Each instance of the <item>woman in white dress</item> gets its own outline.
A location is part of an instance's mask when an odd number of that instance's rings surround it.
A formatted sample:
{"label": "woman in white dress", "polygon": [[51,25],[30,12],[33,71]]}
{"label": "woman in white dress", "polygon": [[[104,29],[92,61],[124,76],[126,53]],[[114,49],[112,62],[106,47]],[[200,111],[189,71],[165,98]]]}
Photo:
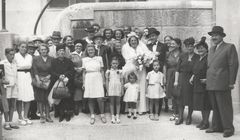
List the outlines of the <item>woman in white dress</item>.
{"label": "woman in white dress", "polygon": [[140,100],[137,106],[137,110],[139,114],[141,114],[147,111],[148,111],[148,102],[146,96],[146,68],[143,64],[143,68],[141,70],[137,69],[136,60],[136,58],[140,55],[152,56],[151,55],[151,51],[147,48],[145,44],[141,42],[135,34],[130,35],[128,39],[128,42],[123,46],[122,50],[122,54],[124,58],[126,63],[124,67],[123,68],[123,74],[126,80],[128,78],[126,78],[129,73],[134,72],[137,74],[138,78],[138,82],[140,89]]}
{"label": "woman in white dress", "polygon": [[86,49],[86,57],[82,59],[83,75],[83,88],[85,89],[84,94],[84,98],[88,98],[89,109],[90,111],[91,117],[90,124],[94,124],[95,122],[94,110],[95,104],[94,105],[95,99],[97,100],[100,112],[101,121],[104,123],[106,123],[106,119],[104,113],[104,104],[103,100],[104,94],[104,89],[103,85],[105,82],[103,66],[103,61],[101,56],[95,56],[95,46],[92,44],[88,44],[88,45]]}
{"label": "woman in white dress", "polygon": [[[17,83],[18,91],[17,106],[17,110],[19,118],[19,122],[21,125],[32,124],[32,123],[28,118],[28,112],[30,107],[30,103],[33,99],[34,101],[34,93],[32,85],[32,80],[30,72],[30,70],[32,66],[32,56],[28,54],[27,53],[27,44],[26,42],[22,42],[19,46],[19,52],[15,54],[15,60],[17,64]],[[23,102],[24,112],[24,116],[22,116],[22,104]]]}

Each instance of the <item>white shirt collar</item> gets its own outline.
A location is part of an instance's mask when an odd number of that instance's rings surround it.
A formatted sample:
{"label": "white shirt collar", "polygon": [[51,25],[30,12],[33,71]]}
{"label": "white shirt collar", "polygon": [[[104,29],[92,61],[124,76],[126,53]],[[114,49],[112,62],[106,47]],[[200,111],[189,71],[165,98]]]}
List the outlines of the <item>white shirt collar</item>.
{"label": "white shirt collar", "polygon": [[217,50],[219,47],[223,42],[222,40],[217,46],[215,50]]}

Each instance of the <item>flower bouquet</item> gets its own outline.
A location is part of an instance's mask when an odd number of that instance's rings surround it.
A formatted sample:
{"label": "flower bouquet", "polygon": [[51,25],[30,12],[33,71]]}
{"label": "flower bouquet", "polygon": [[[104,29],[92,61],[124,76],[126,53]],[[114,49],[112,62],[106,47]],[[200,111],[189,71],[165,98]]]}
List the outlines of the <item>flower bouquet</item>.
{"label": "flower bouquet", "polygon": [[152,56],[154,55],[148,55],[144,54],[142,55],[138,55],[136,59],[135,58],[136,66],[137,70],[142,71],[143,70],[143,66],[145,66],[149,67],[149,66],[152,62],[154,57]]}

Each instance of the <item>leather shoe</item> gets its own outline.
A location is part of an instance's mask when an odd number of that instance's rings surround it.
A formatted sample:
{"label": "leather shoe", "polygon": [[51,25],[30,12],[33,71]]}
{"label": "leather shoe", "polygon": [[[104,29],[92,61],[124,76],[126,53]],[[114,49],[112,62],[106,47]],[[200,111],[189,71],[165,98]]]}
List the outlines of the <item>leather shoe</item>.
{"label": "leather shoe", "polygon": [[209,129],[204,132],[208,133],[212,133],[219,132],[223,132],[219,130]]}
{"label": "leather shoe", "polygon": [[59,118],[59,122],[62,122],[64,119],[64,115],[60,115]]}
{"label": "leather shoe", "polygon": [[67,122],[71,120],[71,115],[70,114],[66,114],[65,117],[65,118]]}
{"label": "leather shoe", "polygon": [[39,120],[41,118],[35,114],[31,114],[33,115],[30,115],[30,120]]}
{"label": "leather shoe", "polygon": [[196,126],[197,128],[201,128],[204,124],[203,122],[199,122],[201,123]]}
{"label": "leather shoe", "polygon": [[223,137],[229,137],[235,134],[234,133],[233,131],[227,131],[223,133]]}
{"label": "leather shoe", "polygon": [[200,130],[204,130],[208,128],[209,128],[209,124],[207,123],[208,124],[203,124],[200,128]]}
{"label": "leather shoe", "polygon": [[175,125],[179,125],[183,123],[183,119],[178,119],[175,123]]}

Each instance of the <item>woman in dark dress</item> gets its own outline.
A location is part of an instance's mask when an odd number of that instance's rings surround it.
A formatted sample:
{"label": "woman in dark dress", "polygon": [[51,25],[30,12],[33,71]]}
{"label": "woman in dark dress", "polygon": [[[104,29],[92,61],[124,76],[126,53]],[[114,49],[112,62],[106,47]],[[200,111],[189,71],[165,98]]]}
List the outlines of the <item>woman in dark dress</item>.
{"label": "woman in dark dress", "polygon": [[[40,44],[39,48],[40,56],[37,56],[33,58],[33,65],[32,63],[33,69],[34,79],[32,80],[35,80],[38,86],[35,85],[34,88],[34,95],[35,99],[38,103],[38,107],[40,112],[40,121],[41,123],[45,123],[45,121],[49,122],[53,122],[53,121],[50,117],[49,112],[50,108],[48,102],[48,97],[50,90],[49,86],[50,82],[51,72],[51,67],[53,58],[49,56],[48,55],[49,50],[47,46],[44,44]],[[42,83],[46,83],[47,88],[43,88],[41,85]],[[46,116],[44,116],[44,109],[45,111]]]}
{"label": "woman in dark dress", "polygon": [[175,79],[174,86],[179,87],[179,96],[177,100],[179,113],[179,117],[176,121],[175,124],[178,125],[183,123],[183,119],[184,107],[187,106],[188,106],[188,114],[186,122],[186,125],[190,125],[192,120],[193,104],[193,87],[189,82],[190,79],[192,75],[192,70],[193,66],[195,63],[199,58],[199,56],[198,55],[194,53],[194,46],[195,40],[191,37],[192,38],[185,39],[184,42],[186,49],[187,52],[181,55],[178,62],[177,70],[175,74]]}
{"label": "woman in dark dress", "polygon": [[207,58],[208,46],[206,42],[205,43],[206,37],[202,37],[201,41],[196,45],[195,46],[197,49],[198,53],[200,57],[195,63],[193,69],[193,74],[190,80],[190,83],[193,84],[193,109],[201,111],[202,115],[202,120],[200,124],[196,126],[202,130],[207,129],[209,126],[209,116],[211,108],[210,101],[206,88],[206,81],[207,63]]}
{"label": "woman in dark dress", "polygon": [[65,45],[63,44],[59,44],[56,49],[57,53],[57,58],[53,60],[52,65],[52,70],[51,74],[52,74],[51,78],[53,83],[55,83],[57,80],[68,81],[66,85],[68,87],[70,94],[71,92],[71,97],[69,98],[65,98],[60,101],[59,105],[55,106],[59,112],[59,122],[64,121],[62,120],[66,119],[66,121],[70,121],[71,117],[73,114],[74,103],[73,98],[74,86],[73,82],[74,76],[74,66],[73,62],[69,59],[65,57]]}
{"label": "woman in dark dress", "polygon": [[174,84],[175,77],[175,73],[177,68],[179,57],[181,53],[181,46],[182,44],[180,39],[178,38],[173,38],[170,44],[169,48],[169,52],[167,52],[166,57],[166,97],[164,98],[168,99],[172,99],[173,113],[174,114],[170,117],[170,121],[174,121],[177,117],[178,118],[177,98],[175,91]]}
{"label": "woman in dark dress", "polygon": [[[174,37],[168,35],[164,37],[164,43],[167,47],[167,51],[166,54],[169,54],[169,49],[171,46],[171,42],[173,38]],[[165,107],[164,111],[167,112],[168,112],[169,108],[168,103],[168,97],[164,97],[164,101]],[[163,73],[164,71],[166,75],[166,67],[167,63],[165,63],[164,66]],[[169,56],[166,56],[166,60],[168,57]]]}
{"label": "woman in dark dress", "polygon": [[75,72],[74,81],[74,88],[75,86],[74,93],[74,103],[75,105],[74,110],[74,114],[77,115],[79,114],[80,107],[84,106],[83,105],[82,103],[83,99],[83,95],[82,84],[83,83],[82,78],[82,58],[84,57],[83,50],[83,46],[84,42],[81,40],[75,40],[74,43],[75,47],[75,51],[71,53],[71,59],[74,65]]}

